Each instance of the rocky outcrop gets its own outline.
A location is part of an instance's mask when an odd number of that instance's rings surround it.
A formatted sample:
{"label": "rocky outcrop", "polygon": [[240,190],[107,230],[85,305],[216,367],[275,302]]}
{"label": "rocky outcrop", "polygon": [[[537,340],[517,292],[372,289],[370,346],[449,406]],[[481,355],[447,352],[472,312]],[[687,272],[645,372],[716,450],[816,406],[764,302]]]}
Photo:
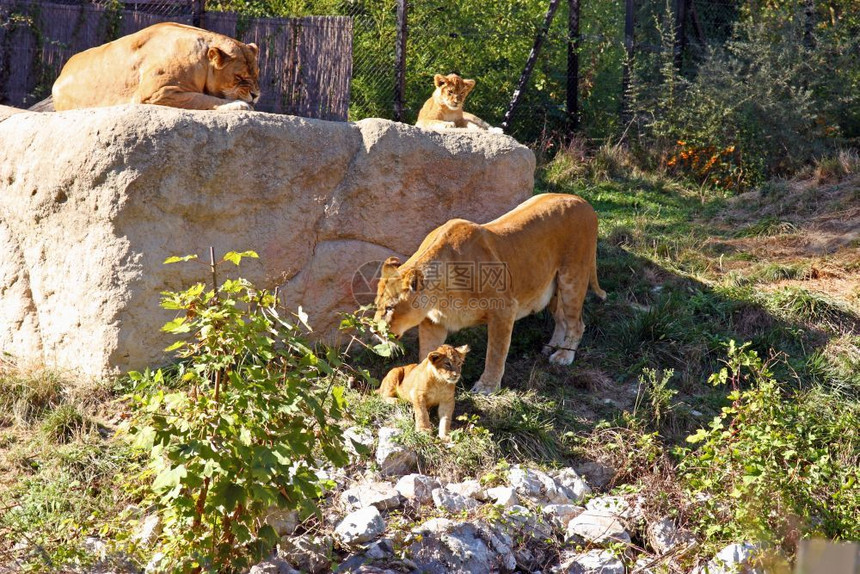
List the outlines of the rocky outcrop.
{"label": "rocky outcrop", "polygon": [[435,133],[384,120],[338,123],[253,112],[216,113],[151,106],[126,106],[46,114],[0,110],[0,243],[5,249],[0,265],[0,350],[22,360],[99,376],[158,364],[167,360],[162,350],[171,341],[159,328],[173,316],[159,308],[159,293],[208,279],[204,265],[162,265],[168,256],[214,252],[256,250],[262,259],[244,261],[240,273],[261,287],[279,288],[287,308],[303,307],[317,336],[332,336],[340,314],[373,298],[365,279],[380,261],[393,254],[408,256],[431,229],[456,216],[485,223],[532,195],[534,154],[508,136],[466,131]]}

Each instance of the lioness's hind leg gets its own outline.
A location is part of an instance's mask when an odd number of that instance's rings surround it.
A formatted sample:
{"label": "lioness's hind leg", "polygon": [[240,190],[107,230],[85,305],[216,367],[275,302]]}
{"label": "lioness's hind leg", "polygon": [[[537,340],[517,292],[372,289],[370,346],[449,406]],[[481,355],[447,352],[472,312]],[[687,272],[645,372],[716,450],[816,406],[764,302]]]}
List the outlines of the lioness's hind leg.
{"label": "lioness's hind leg", "polygon": [[581,317],[582,308],[589,282],[590,277],[571,274],[560,273],[558,279],[558,288],[557,292],[559,312],[556,319],[564,323],[565,333],[559,348],[550,356],[550,363],[562,365],[570,365],[575,357],[575,353],[584,332],[584,324]]}
{"label": "lioness's hind leg", "polygon": [[563,343],[566,333],[566,321],[559,300],[558,291],[553,296],[548,307],[554,319],[554,330],[550,340],[542,349],[542,353],[547,356],[551,355]]}

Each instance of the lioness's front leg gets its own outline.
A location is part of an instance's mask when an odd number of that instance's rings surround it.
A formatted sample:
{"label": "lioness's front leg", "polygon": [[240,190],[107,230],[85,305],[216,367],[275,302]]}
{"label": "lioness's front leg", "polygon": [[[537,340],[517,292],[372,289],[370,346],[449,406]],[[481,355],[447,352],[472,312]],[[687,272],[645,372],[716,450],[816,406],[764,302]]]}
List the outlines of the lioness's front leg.
{"label": "lioness's front leg", "polygon": [[152,89],[144,83],[138,89],[137,98],[140,103],[147,104],[161,105],[185,109],[212,110],[218,109],[227,110],[254,110],[250,103],[239,100],[230,100],[195,92],[182,91],[178,86],[164,86]]}
{"label": "lioness's front leg", "polygon": [[419,325],[419,361],[423,361],[432,351],[436,349],[444,343],[447,336],[447,329],[443,326],[432,322],[428,319],[424,319]]}
{"label": "lioness's front leg", "polygon": [[418,397],[413,401],[413,405],[416,428],[417,431],[432,431],[432,427],[430,423],[428,407],[427,408],[426,399]]}
{"label": "lioness's front leg", "polygon": [[439,419],[439,438],[447,439],[449,435],[451,426],[451,418],[452,418],[455,406],[455,402],[453,392],[452,396],[439,404],[438,409]]}
{"label": "lioness's front leg", "polygon": [[499,390],[502,377],[504,373],[506,359],[510,343],[513,326],[516,316],[512,313],[505,315],[500,315],[491,318],[488,324],[488,339],[487,352],[484,371],[477,383],[473,387],[471,391],[477,393],[490,394]]}

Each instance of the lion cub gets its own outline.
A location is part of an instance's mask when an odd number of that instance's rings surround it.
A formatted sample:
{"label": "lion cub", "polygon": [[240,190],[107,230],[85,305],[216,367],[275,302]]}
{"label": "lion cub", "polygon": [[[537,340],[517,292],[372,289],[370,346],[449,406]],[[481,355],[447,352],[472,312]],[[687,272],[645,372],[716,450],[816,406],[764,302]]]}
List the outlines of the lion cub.
{"label": "lion cub", "polygon": [[437,73],[434,77],[435,90],[431,98],[427,100],[420,111],[416,125],[418,127],[428,129],[440,129],[457,128],[489,130],[494,133],[502,133],[502,129],[493,127],[474,115],[463,111],[464,101],[475,85],[475,79],[463,79],[456,74],[450,74],[446,76]]}
{"label": "lion cub", "polygon": [[394,401],[396,397],[410,401],[414,407],[416,429],[420,431],[431,431],[428,408],[438,405],[439,423],[439,437],[448,438],[455,405],[455,386],[460,378],[462,366],[469,349],[468,345],[457,347],[445,344],[430,353],[420,364],[412,364],[392,369],[382,381],[378,393],[387,399]]}

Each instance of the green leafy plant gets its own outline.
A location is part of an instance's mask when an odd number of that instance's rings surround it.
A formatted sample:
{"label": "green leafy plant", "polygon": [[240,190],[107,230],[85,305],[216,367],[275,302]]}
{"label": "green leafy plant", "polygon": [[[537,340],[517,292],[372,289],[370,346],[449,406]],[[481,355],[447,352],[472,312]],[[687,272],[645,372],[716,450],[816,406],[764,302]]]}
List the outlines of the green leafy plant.
{"label": "green leafy plant", "polygon": [[[329,350],[321,357],[302,338],[305,315],[299,310],[296,321],[288,320],[277,311],[275,296],[243,279],[229,279],[209,290],[201,282],[183,291],[162,293],[162,307],[179,313],[162,328],[167,332],[182,337],[169,347],[181,361],[174,380],[168,380],[162,370],[129,373],[134,386],[130,398],[135,410],[129,430],[136,446],[149,452],[149,471],[154,478],[144,504],[156,505],[164,526],[157,545],[163,556],[158,566],[161,570],[227,572],[238,571],[270,550],[278,538],[274,529],[261,520],[272,506],[316,512],[315,500],[322,494],[314,469],[323,464],[344,465],[347,459],[336,421],[342,418],[344,378],[339,353]],[[214,279],[216,265],[256,256],[254,252],[230,253],[212,267]],[[187,261],[193,257],[171,258],[166,262]]]}
{"label": "green leafy plant", "polygon": [[748,343],[738,346],[733,341],[729,344],[727,365],[711,378],[713,384],[731,383],[732,390],[728,397],[731,402],[710,425],[687,438],[688,443],[699,445],[694,452],[679,448],[682,459],[678,469],[688,491],[699,503],[693,509],[693,517],[708,537],[716,540],[761,539],[780,544],[791,553],[800,535],[814,535],[855,540],[860,533],[856,518],[860,510],[860,456],[857,451],[860,440],[860,412],[857,407],[817,388],[790,392],[773,375],[770,361],[762,360]]}

